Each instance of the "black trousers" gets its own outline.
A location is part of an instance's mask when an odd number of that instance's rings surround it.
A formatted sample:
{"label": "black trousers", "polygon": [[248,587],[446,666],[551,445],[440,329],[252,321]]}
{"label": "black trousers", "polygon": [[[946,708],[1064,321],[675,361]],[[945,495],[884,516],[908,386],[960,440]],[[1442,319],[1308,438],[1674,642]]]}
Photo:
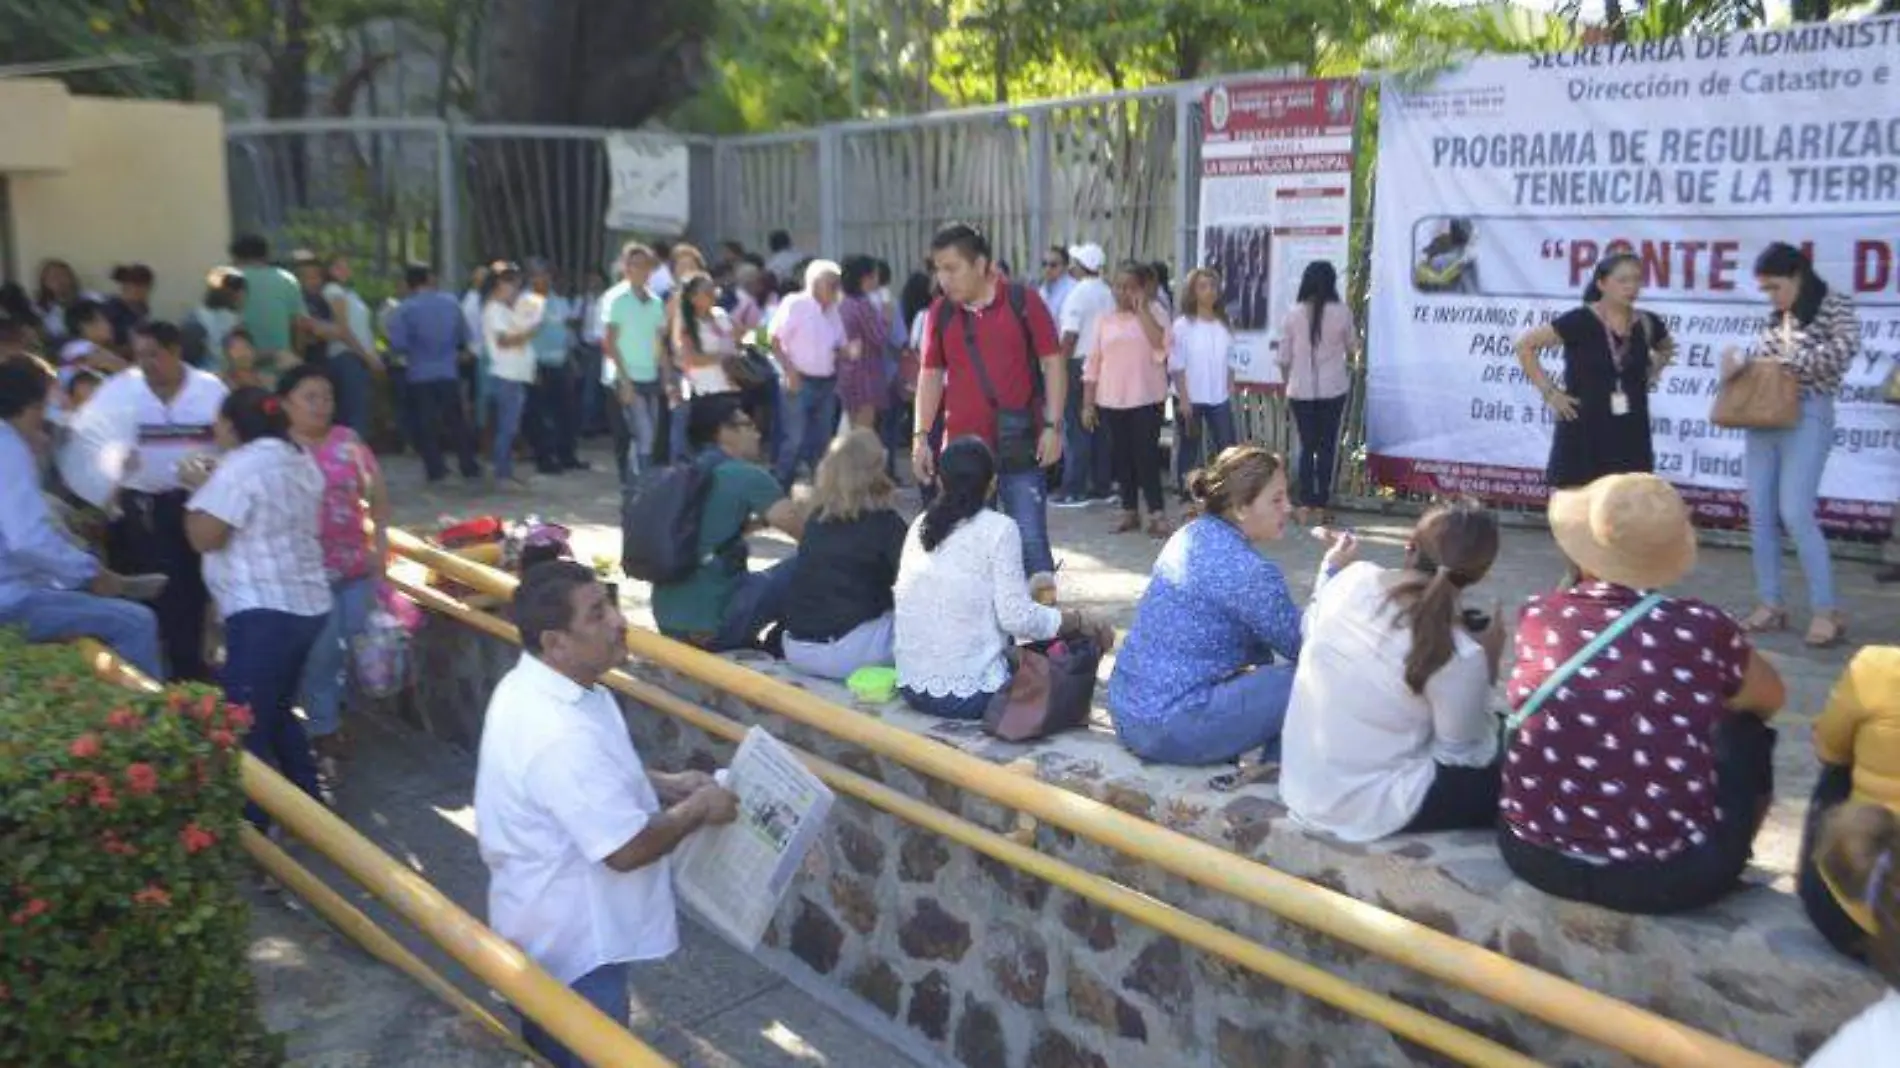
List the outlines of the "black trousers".
{"label": "black trousers", "polygon": [[1433,780],[1418,811],[1401,831],[1407,833],[1493,828],[1498,824],[1501,787],[1501,756],[1482,768],[1437,763]]}
{"label": "black trousers", "polygon": [[107,558],[113,570],[123,574],[164,573],[169,581],[153,607],[158,622],[160,642],[172,681],[212,681],[203,651],[210,597],[202,576],[201,557],[191,548],[184,529],[185,505],[190,495],[183,489],[157,495],[126,491],[119,498],[124,513],[107,528]]}
{"label": "black trousers", "polygon": [[570,467],[577,463],[576,446],[580,424],[573,365],[571,361],[557,366],[537,366],[536,380],[528,397],[526,419],[528,435],[533,451],[537,468],[544,472]]}
{"label": "black trousers", "polygon": [[1549,894],[1630,914],[1666,914],[1707,907],[1734,889],[1751,855],[1753,839],[1773,792],[1773,754],[1777,733],[1753,713],[1734,713],[1717,728],[1714,742],[1720,822],[1709,830],[1703,842],[1661,861],[1633,861],[1599,865],[1525,842],[1507,827],[1500,827],[1499,842],[1504,861],[1518,877]]}
{"label": "black trousers", "polygon": [[408,390],[419,434],[418,444],[428,479],[433,482],[445,477],[448,473],[442,446],[442,435],[446,431],[457,453],[460,472],[464,477],[472,478],[480,474],[480,466],[476,456],[473,430],[467,417],[462,395],[462,381],[456,379],[409,384]]}
{"label": "black trousers", "polygon": [[1870,936],[1846,913],[1821,877],[1814,854],[1822,825],[1829,814],[1848,800],[1852,791],[1852,772],[1849,766],[1823,764],[1820,777],[1811,798],[1799,852],[1797,891],[1806,913],[1816,928],[1837,951],[1857,960],[1866,960]]}
{"label": "black trousers", "polygon": [[1160,434],[1163,421],[1163,405],[1156,404],[1128,409],[1097,409],[1107,428],[1111,451],[1113,476],[1118,486],[1123,512],[1137,511],[1138,492],[1151,514],[1158,515],[1164,511]]}

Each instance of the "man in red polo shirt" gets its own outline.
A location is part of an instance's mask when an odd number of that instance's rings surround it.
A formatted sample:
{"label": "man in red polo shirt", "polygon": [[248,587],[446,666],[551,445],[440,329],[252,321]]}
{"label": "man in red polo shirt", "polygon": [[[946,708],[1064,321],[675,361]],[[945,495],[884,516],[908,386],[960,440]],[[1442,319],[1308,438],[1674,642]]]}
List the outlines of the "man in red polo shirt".
{"label": "man in red polo shirt", "polygon": [[1026,573],[1052,572],[1055,567],[1047,530],[1045,469],[1060,462],[1067,371],[1051,313],[1033,287],[1014,285],[994,267],[986,236],[967,224],[955,223],[938,230],[931,244],[931,262],[944,295],[931,305],[923,331],[921,368],[916,395],[912,461],[920,482],[934,479],[936,459],[928,436],[942,406],[946,443],[968,435],[982,438],[998,455],[998,507],[1020,527]]}

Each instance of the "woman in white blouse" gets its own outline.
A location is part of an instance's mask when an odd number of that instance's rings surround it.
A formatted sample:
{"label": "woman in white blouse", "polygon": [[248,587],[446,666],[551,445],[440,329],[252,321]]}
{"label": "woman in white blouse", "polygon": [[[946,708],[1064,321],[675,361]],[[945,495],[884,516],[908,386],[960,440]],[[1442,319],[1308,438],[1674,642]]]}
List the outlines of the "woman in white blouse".
{"label": "woman in white blouse", "polygon": [[1283,737],[1282,797],[1298,819],[1347,841],[1370,841],[1398,832],[1489,828],[1497,823],[1499,792],[1499,723],[1488,706],[1506,636],[1499,618],[1463,608],[1463,592],[1486,577],[1501,542],[1495,518],[1479,504],[1467,501],[1441,505],[1426,513],[1415,529],[1402,567],[1393,571],[1364,561],[1347,566],[1322,584],[1310,610]]}
{"label": "woman in white blouse", "polygon": [[733,391],[737,388],[725,369],[725,360],[738,354],[735,330],[727,312],[717,306],[718,287],[710,276],[702,273],[687,277],[681,292],[678,315],[674,325],[673,342],[677,364],[695,396]]}
{"label": "woman in white blouse", "polygon": [[[246,386],[225,398],[214,431],[223,455],[216,461],[181,464],[180,479],[195,491],[187,503],[186,534],[192,548],[203,555],[203,574],[224,623],[227,656],[221,678],[227,702],[249,708],[252,718],[244,743],[255,756],[272,764],[313,797],[321,797],[316,759],[292,707],[306,658],[323,629],[333,603],[319,539],[319,511],[326,482],[311,457],[288,439],[288,420],[280,399],[260,388]],[[261,828],[268,822],[262,811],[250,805],[246,815]]]}
{"label": "woman in white blouse", "polygon": [[894,588],[895,658],[901,696],[914,709],[932,715],[965,720],[981,720],[993,697],[1007,686],[1013,670],[1009,654],[1015,642],[1047,640],[1061,635],[1088,634],[1106,650],[1112,643],[1112,630],[1088,613],[1045,606],[1032,598],[1023,568],[1021,534],[1014,520],[987,507],[997,477],[994,457],[986,443],[972,437],[950,443],[938,464],[939,494],[906,535]]}

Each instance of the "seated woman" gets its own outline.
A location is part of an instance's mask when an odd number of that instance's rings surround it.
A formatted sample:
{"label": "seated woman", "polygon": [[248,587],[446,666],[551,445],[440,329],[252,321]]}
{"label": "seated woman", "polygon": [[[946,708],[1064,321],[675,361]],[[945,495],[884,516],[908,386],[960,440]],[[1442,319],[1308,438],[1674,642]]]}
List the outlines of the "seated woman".
{"label": "seated woman", "polygon": [[885,450],[874,432],[860,428],[834,441],[816,474],[810,514],[801,537],[785,602],[783,647],[787,664],[802,672],[823,678],[845,679],[860,667],[893,662],[893,589],[907,531],[905,520],[893,509],[894,484],[887,475]]}
{"label": "seated woman", "polygon": [[1467,501],[1433,507],[1418,522],[1401,568],[1392,571],[1370,563],[1353,563],[1325,582],[1307,615],[1304,647],[1297,667],[1283,741],[1282,797],[1297,818],[1347,841],[1371,841],[1394,833],[1494,827],[1498,817],[1498,722],[1487,706],[1506,638],[1501,620],[1463,607],[1464,592],[1485,578],[1499,551],[1497,520],[1477,502]]}
{"label": "seated woman", "polygon": [[1549,894],[1625,912],[1661,915],[1711,904],[1736,886],[1771,798],[1774,731],[1765,724],[1786,699],[1782,680],[1723,611],[1697,601],[1658,593],[1689,575],[1696,559],[1696,539],[1687,508],[1673,486],[1650,474],[1618,474],[1552,496],[1548,511],[1555,541],[1581,577],[1573,587],[1532,598],[1521,613],[1507,697],[1512,707],[1502,789],[1500,845],[1504,860],[1519,877]]}
{"label": "seated woman", "polygon": [[1824,819],[1850,799],[1900,812],[1900,646],[1868,646],[1857,653],[1837,681],[1826,706],[1813,728],[1814,748],[1823,768],[1810,803],[1799,859],[1798,893],[1813,924],[1839,952],[1865,960],[1871,936],[1877,933],[1873,917],[1860,899],[1865,880],[1832,886],[1822,873],[1817,847]]}
{"label": "seated woman", "polygon": [[1888,985],[1887,993],[1847,1023],[1806,1062],[1806,1068],[1854,1068],[1891,1063],[1893,1050],[1900,1045],[1900,863],[1900,819],[1884,804],[1850,804],[1833,812],[1825,821],[1814,861],[1823,877],[1841,891],[1843,900],[1852,902],[1868,933],[1867,957]]}
{"label": "seated woman", "polygon": [[996,462],[988,446],[978,438],[962,438],[945,448],[938,465],[939,494],[905,537],[895,587],[895,659],[901,697],[917,711],[953,719],[981,720],[992,699],[1008,684],[1013,669],[1008,655],[1014,642],[1086,634],[1107,649],[1113,633],[1090,613],[1044,606],[1033,599],[1023,570],[1021,535],[1013,519],[988,507],[996,481]]}
{"label": "seated woman", "polygon": [[[1283,536],[1289,512],[1286,472],[1281,458],[1254,445],[1226,449],[1211,465],[1190,475],[1187,488],[1201,516],[1174,533],[1161,550],[1110,682],[1107,704],[1123,744],[1145,760],[1200,766],[1235,761],[1244,753],[1276,743],[1286,715],[1301,638],[1301,613],[1278,566],[1255,550]],[[1351,541],[1341,538],[1325,565],[1335,571],[1350,559]]]}

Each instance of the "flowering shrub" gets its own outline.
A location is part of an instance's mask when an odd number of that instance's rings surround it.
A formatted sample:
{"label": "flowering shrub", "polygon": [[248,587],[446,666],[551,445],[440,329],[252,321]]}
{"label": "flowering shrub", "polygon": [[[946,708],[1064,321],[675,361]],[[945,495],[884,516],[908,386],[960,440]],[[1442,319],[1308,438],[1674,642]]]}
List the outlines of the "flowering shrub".
{"label": "flowering shrub", "polygon": [[203,687],[140,695],[94,677],[82,656],[68,647],[25,645],[12,631],[0,631],[0,1066],[116,1066],[140,1064],[244,1068],[281,1063],[280,1044],[259,1025],[252,976],[246,964],[249,910],[237,890],[242,803],[236,745],[249,715]]}

